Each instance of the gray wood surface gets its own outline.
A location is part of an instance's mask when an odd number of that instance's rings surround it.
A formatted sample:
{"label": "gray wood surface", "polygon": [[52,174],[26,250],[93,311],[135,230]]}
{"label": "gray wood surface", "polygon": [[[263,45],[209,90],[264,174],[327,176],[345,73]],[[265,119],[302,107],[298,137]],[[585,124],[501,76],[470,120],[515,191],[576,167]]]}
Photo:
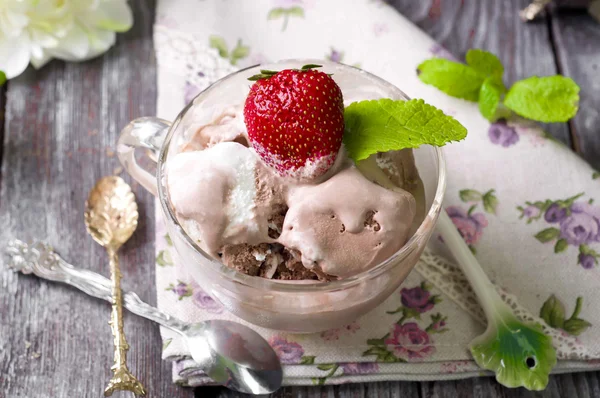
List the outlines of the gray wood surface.
{"label": "gray wood surface", "polygon": [[[39,71],[29,70],[0,90],[0,134],[2,138],[0,188],[0,244],[13,237],[47,239],[72,262],[108,275],[105,253],[86,234],[83,224],[83,205],[89,189],[97,178],[114,172],[119,165],[112,151],[118,131],[131,118],[155,113],[155,86],[156,70],[151,38],[155,1],[137,0],[131,2],[135,13],[135,26],[129,33],[119,36],[117,45],[101,58],[80,64],[53,62]],[[517,17],[516,11],[526,4],[527,0],[467,0],[459,1],[423,0],[389,0],[391,4],[460,58],[471,46],[487,49],[499,54],[507,68],[507,83],[533,74],[546,75],[560,72],[572,77],[583,87],[580,113],[571,123],[547,126],[553,135],[582,154],[591,163],[600,169],[600,83],[597,79],[600,63],[600,27],[582,12],[550,16],[536,24],[522,24]],[[0,276],[0,397],[100,397],[108,377],[112,356],[108,306],[68,288],[59,288],[31,277],[16,275],[1,269]],[[287,387],[273,397],[432,397],[600,397],[600,372],[553,376],[547,390],[538,393],[502,388],[491,378],[441,382],[389,382],[317,387]],[[186,389],[172,385],[170,366],[160,359],[160,339],[157,327],[144,320],[126,315],[125,328],[131,347],[129,362],[133,372],[143,380],[151,397],[233,397],[240,396],[221,388]],[[154,270],[146,265],[154,262],[153,198],[134,183],[141,213],[139,229],[121,253],[125,287],[137,291],[144,300],[155,303]]]}

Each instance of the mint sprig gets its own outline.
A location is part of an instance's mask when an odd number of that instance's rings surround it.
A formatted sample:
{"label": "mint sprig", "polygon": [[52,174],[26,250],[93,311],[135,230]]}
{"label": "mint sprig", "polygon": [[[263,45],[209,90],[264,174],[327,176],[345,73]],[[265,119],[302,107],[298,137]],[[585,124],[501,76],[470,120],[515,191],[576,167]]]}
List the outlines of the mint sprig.
{"label": "mint sprig", "polygon": [[420,99],[406,101],[386,99],[355,102],[346,107],[344,115],[345,129],[343,141],[350,157],[355,161],[363,160],[376,153],[409,148],[416,148],[425,144],[429,145],[442,146],[449,142],[463,140],[466,136],[467,132],[466,128],[453,118],[444,114],[442,111]]}
{"label": "mint sprig", "polygon": [[544,77],[532,77],[515,82],[507,92],[502,80],[504,69],[500,60],[494,54],[474,48],[466,53],[466,65],[461,63],[439,58],[428,59],[418,66],[418,76],[424,83],[432,85],[451,96],[479,103],[479,110],[485,118],[492,121],[509,116],[510,111],[529,119],[542,122],[565,122],[574,117],[578,110],[579,94],[580,87],[571,79],[560,75]]}

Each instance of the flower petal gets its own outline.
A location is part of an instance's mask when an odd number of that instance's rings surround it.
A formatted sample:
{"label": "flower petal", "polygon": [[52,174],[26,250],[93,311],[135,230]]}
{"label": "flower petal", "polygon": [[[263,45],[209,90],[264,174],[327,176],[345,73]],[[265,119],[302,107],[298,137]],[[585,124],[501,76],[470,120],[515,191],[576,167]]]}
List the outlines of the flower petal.
{"label": "flower petal", "polygon": [[19,36],[7,38],[6,37],[0,38],[0,69],[5,73],[7,78],[10,79],[19,75],[26,69],[30,59],[30,42],[28,34],[24,33]]}
{"label": "flower petal", "polygon": [[48,52],[42,49],[41,53],[39,54],[32,54],[31,59],[31,63],[34,67],[34,68],[38,69],[45,65],[52,57]]}
{"label": "flower petal", "polygon": [[55,57],[67,61],[75,61],[84,59],[87,57],[90,50],[90,40],[87,34],[83,28],[77,24],[74,24],[64,37],[60,41],[56,47],[49,49],[49,53]]}
{"label": "flower petal", "polygon": [[112,31],[120,32],[124,32],[130,29],[133,24],[133,16],[130,8],[126,1],[122,0],[106,0],[100,3],[98,10],[94,12],[97,14],[96,25],[97,27]]}
{"label": "flower petal", "polygon": [[111,46],[115,44],[116,38],[115,32],[99,29],[94,29],[89,33],[90,45],[90,50],[87,55],[85,59],[90,59],[103,53],[108,50]]}

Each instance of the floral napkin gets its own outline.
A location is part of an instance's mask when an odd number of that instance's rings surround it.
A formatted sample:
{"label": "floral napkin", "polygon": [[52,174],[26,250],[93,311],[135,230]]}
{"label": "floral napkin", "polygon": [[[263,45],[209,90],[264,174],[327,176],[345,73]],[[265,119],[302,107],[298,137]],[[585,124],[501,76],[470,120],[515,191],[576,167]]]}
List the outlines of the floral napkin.
{"label": "floral napkin", "polygon": [[[595,307],[600,300],[598,259],[600,255],[600,207],[593,200],[600,200],[600,174],[533,124],[520,121],[503,121],[490,125],[478,112],[477,105],[449,97],[419,81],[414,70],[421,61],[432,56],[452,57],[441,47],[382,1],[309,0],[159,0],[155,30],[155,45],[158,63],[158,116],[172,120],[189,100],[213,81],[241,67],[272,60],[291,58],[322,58],[357,65],[397,85],[412,98],[422,98],[454,116],[470,130],[466,141],[448,146],[445,151],[449,173],[445,209],[506,300],[521,318],[540,321],[552,336],[560,359],[555,372],[600,369],[600,314]],[[436,234],[428,249],[401,289],[373,311],[346,327],[309,335],[294,335],[256,328],[273,345],[285,366],[285,385],[296,385],[391,380],[425,380],[459,378],[484,375],[471,359],[466,345],[484,330],[485,320],[461,271],[445,259],[446,249]],[[173,259],[170,243],[157,210],[157,277],[158,307],[188,322],[214,318],[235,319],[215,301]],[[183,342],[168,330],[163,330],[163,358],[173,361],[174,382],[196,386],[210,382],[191,362]]]}

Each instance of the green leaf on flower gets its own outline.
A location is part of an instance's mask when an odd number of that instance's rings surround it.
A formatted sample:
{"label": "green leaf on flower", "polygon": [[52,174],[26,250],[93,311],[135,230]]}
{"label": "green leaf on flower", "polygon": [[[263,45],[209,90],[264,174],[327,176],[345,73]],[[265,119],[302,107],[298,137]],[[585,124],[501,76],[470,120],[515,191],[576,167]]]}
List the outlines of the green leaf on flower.
{"label": "green leaf on flower", "polygon": [[448,95],[474,102],[478,101],[479,97],[480,88],[486,77],[475,69],[464,64],[440,58],[434,58],[425,61],[418,66],[417,69],[420,80],[425,83],[434,86]]}
{"label": "green leaf on flower", "polygon": [[337,366],[337,364],[331,363],[329,364],[321,364],[317,366],[318,369],[323,371],[327,371],[332,369]]}
{"label": "green leaf on flower", "polygon": [[278,7],[270,10],[267,16],[267,19],[270,20],[279,18],[285,14],[285,8],[279,7]]}
{"label": "green leaf on flower", "polygon": [[211,35],[209,38],[209,47],[216,49],[218,52],[220,57],[225,58],[229,58],[229,53],[227,44],[224,38],[216,35]]}
{"label": "green leaf on flower", "polygon": [[164,235],[164,238],[168,246],[173,246],[173,243],[168,233]]}
{"label": "green leaf on flower", "polygon": [[240,38],[237,43],[235,48],[232,51],[230,56],[230,60],[232,65],[236,65],[237,61],[244,58],[248,56],[250,52],[250,47],[242,44],[242,42]]}
{"label": "green leaf on flower", "polygon": [[498,205],[498,201],[494,193],[496,191],[492,189],[483,195],[483,200],[484,210],[488,213],[492,214],[496,214],[496,209]]}
{"label": "green leaf on flower", "polygon": [[302,17],[304,17],[305,16],[303,7],[298,6],[294,6],[285,10],[285,13],[291,16]]}
{"label": "green leaf on flower", "polygon": [[493,122],[498,119],[497,110],[501,101],[501,97],[505,90],[505,88],[500,78],[493,76],[487,78],[483,83],[480,89],[478,103],[481,114],[488,120]]}
{"label": "green leaf on flower", "polygon": [[556,228],[551,227],[543,230],[539,232],[535,235],[535,238],[542,243],[546,243],[551,241],[559,237],[560,233],[560,230]]}
{"label": "green leaf on flower", "polygon": [[543,390],[547,385],[550,372],[556,363],[556,353],[553,347],[551,338],[544,333],[539,325],[525,324],[517,319],[512,314],[508,313],[504,315],[498,315],[497,322],[490,323],[484,334],[477,337],[470,344],[470,351],[477,364],[482,368],[493,371],[496,375],[496,380],[501,384],[507,387],[524,387],[530,390]]}
{"label": "green leaf on flower", "polygon": [[[594,173],[593,171],[592,178],[594,180],[600,178],[600,172],[596,171]],[[0,83],[1,81],[1,75],[0,77]],[[0,84],[1,86],[1,82]]]}
{"label": "green leaf on flower", "polygon": [[560,253],[568,249],[568,242],[564,239],[559,239],[556,243],[554,248],[554,252],[556,253]]}
{"label": "green leaf on flower", "polygon": [[559,299],[552,294],[544,303],[540,311],[540,317],[550,326],[556,328],[562,328],[564,323],[565,317],[565,310],[564,306]]}
{"label": "green leaf on flower", "polygon": [[376,346],[370,348],[364,352],[363,352],[362,356],[372,356],[370,355],[376,356],[377,360],[375,361],[380,362],[392,363],[397,362],[405,362],[404,360],[396,357],[392,352],[388,351],[386,347]]}
{"label": "green leaf on flower", "polygon": [[386,339],[382,338],[380,339],[368,339],[367,342],[368,345],[385,346],[384,340]]}
{"label": "green leaf on flower", "polygon": [[314,364],[316,356],[302,356],[301,359],[300,364],[306,365],[310,365]]}
{"label": "green leaf on flower", "polygon": [[596,258],[599,257],[600,257],[600,253],[597,252],[586,244],[583,244],[579,246],[579,252],[582,254],[586,255],[590,255]]}
{"label": "green leaf on flower", "polygon": [[519,115],[523,117],[542,122],[565,122],[574,117],[578,110],[579,96],[580,87],[571,79],[563,76],[557,76],[539,77],[535,76],[517,82],[510,88],[504,99],[504,105]]}
{"label": "green leaf on flower", "polygon": [[165,266],[170,266],[174,265],[169,252],[166,250],[161,250],[157,256],[156,261],[156,263],[160,266],[164,267]]}
{"label": "green leaf on flower", "polygon": [[475,190],[466,189],[464,190],[459,191],[459,195],[460,199],[464,202],[469,202],[478,201],[482,199],[482,194],[479,192]]}
{"label": "green leaf on flower", "polygon": [[589,322],[582,319],[576,319],[570,319],[565,322],[562,328],[564,330],[568,333],[572,335],[578,336],[588,328],[593,325]]}
{"label": "green leaf on flower", "polygon": [[471,206],[470,207],[467,212],[467,215],[470,216],[471,216],[473,212],[474,212],[477,207],[477,205],[475,204]]}
{"label": "green leaf on flower", "polygon": [[6,76],[4,72],[2,71],[0,71],[0,87],[5,83],[7,79],[6,80]]}
{"label": "green leaf on flower", "polygon": [[467,51],[465,59],[468,65],[479,72],[487,76],[494,76],[501,77],[504,71],[504,68],[499,58],[495,55],[486,51],[478,49],[471,49]]}
{"label": "green leaf on flower", "polygon": [[171,343],[173,339],[172,338],[168,338],[163,341],[162,350],[164,351]]}
{"label": "green leaf on flower", "polygon": [[453,118],[446,115],[440,110],[419,99],[407,101],[386,99],[355,102],[346,107],[344,115],[345,124],[344,143],[352,160],[359,161],[367,158],[372,154],[408,148],[416,148],[422,145],[429,145],[442,146],[449,142],[463,140],[467,134],[466,128]]}

